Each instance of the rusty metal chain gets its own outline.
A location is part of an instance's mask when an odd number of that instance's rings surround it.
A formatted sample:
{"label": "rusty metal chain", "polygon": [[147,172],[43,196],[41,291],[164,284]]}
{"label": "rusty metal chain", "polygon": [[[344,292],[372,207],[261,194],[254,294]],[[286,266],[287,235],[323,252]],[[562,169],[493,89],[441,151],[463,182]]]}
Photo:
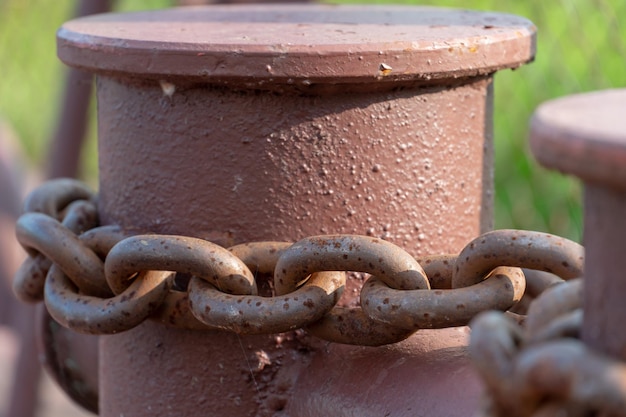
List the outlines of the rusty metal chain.
{"label": "rusty metal chain", "polygon": [[[465,325],[480,312],[493,309],[506,311],[522,303],[527,285],[535,291],[582,274],[583,248],[574,242],[542,233],[511,230],[489,232],[475,239],[458,255],[438,255],[415,259],[404,250],[387,241],[366,236],[338,235],[308,237],[298,242],[251,242],[226,249],[208,241],[191,237],[136,233],[113,226],[97,226],[96,195],[78,181],[64,179],[51,181],[34,191],[27,201],[26,212],[17,222],[17,238],[30,255],[15,279],[14,290],[23,301],[37,301],[43,299],[52,317],[62,325],[79,332],[91,334],[106,334],[125,331],[148,319],[190,329],[219,329],[245,334],[276,333],[302,328],[316,336],[333,342],[376,346],[401,341],[421,328],[438,328]],[[360,294],[360,307],[337,306],[344,288],[347,272],[362,272],[370,275]],[[550,278],[526,278],[521,268],[551,272]]]}
{"label": "rusty metal chain", "polygon": [[532,303],[523,328],[499,312],[484,312],[477,316],[471,324],[470,356],[483,379],[487,388],[486,400],[479,416],[488,417],[590,416],[595,415],[626,416],[626,364],[604,356],[587,347],[579,338],[583,319],[582,296],[583,279],[579,278],[550,287]]}

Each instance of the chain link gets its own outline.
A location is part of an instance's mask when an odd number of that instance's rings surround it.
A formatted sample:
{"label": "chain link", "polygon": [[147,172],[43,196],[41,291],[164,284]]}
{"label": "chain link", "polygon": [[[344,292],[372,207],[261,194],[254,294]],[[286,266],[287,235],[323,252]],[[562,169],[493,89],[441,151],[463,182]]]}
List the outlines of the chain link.
{"label": "chain link", "polygon": [[507,310],[520,300],[524,292],[525,286],[524,275],[520,268],[502,267],[497,267],[489,274],[485,280],[470,287],[456,289],[431,291],[425,290],[400,291],[390,288],[375,276],[368,279],[363,288],[361,294],[362,305],[366,314],[374,319],[403,329],[438,328],[450,327],[467,325],[472,318],[481,312],[490,309]]}
{"label": "chain link", "polygon": [[554,416],[560,415],[575,416],[606,415],[626,417],[626,364],[594,352],[579,340],[583,317],[582,302],[583,279],[577,279],[551,286],[532,303],[524,328],[497,312],[485,312],[476,317],[471,325],[470,355],[487,388],[485,405],[479,415],[485,417],[505,416],[509,417]]}
{"label": "chain link", "polygon": [[[335,270],[361,272],[377,276],[392,288],[408,290],[413,289],[430,289],[430,285],[423,269],[417,261],[404,250],[384,240],[365,236],[349,235],[309,236],[290,246],[279,258],[275,267],[274,280],[277,295],[292,293],[310,273]],[[395,343],[405,339],[416,330],[407,331],[377,320],[367,314],[359,307],[335,307],[318,322],[307,328],[310,333],[320,338],[336,343],[355,344],[372,346]]]}
{"label": "chain link", "polygon": [[[97,224],[97,210],[93,201],[94,195],[86,190],[82,184],[70,180],[56,180],[44,184],[29,196],[25,204],[26,214],[19,219],[16,227],[16,231],[18,239],[29,255],[16,274],[13,287],[15,293],[20,300],[27,302],[43,301],[43,289],[46,275],[52,263],[49,257],[37,250],[37,246],[48,249],[52,253],[60,253],[54,233],[62,235],[74,243],[74,237]],[[64,263],[71,276],[73,271],[75,262],[61,254],[57,262]],[[62,226],[57,225],[59,218],[63,220]],[[90,200],[72,200],[78,198],[87,198]],[[74,249],[80,249],[80,245],[74,245]],[[71,185],[75,183],[75,190]],[[91,287],[91,282],[86,284]],[[38,226],[38,222],[44,223]],[[23,233],[23,239],[19,238]]]}
{"label": "chain link", "polygon": [[401,290],[430,289],[430,285],[423,269],[415,259],[402,249],[389,242],[376,238],[354,235],[330,235],[305,238],[289,247],[279,258],[275,270],[275,286],[277,295],[284,295],[296,289],[308,275],[314,272],[336,270],[362,272],[377,276],[390,287]]}
{"label": "chain link", "polygon": [[469,287],[480,282],[495,268],[501,266],[513,266],[549,272],[558,276],[565,280],[581,276],[583,272],[583,248],[576,243],[560,237],[544,233],[519,230],[496,230],[482,235],[470,242],[460,253],[457,261],[452,279],[453,288]]}
{"label": "chain link", "polygon": [[53,218],[41,213],[26,213],[19,218],[16,225],[16,234],[19,241],[31,257],[43,256],[53,261],[72,281],[82,292],[103,298],[112,295],[105,278],[104,267],[103,263],[97,255],[83,244],[74,232]]}
{"label": "chain link", "polygon": [[240,334],[278,333],[296,329],[318,320],[331,310],[338,301],[345,283],[345,274],[340,272],[322,272],[312,274],[310,278],[299,288],[283,296],[269,297],[264,297],[253,295],[233,296],[223,293],[210,284],[194,277],[189,284],[189,301],[192,312],[200,321],[212,327],[233,331]]}
{"label": "chain link", "polygon": [[[53,180],[34,191],[27,201],[27,212],[18,220],[17,237],[30,255],[15,280],[15,291],[22,300],[33,301],[44,299],[51,316],[64,326],[83,333],[98,334],[116,333],[132,328],[148,318],[170,325],[191,329],[220,329],[245,334],[276,333],[302,328],[316,336],[333,342],[375,346],[401,341],[420,329],[465,325],[481,311],[493,309],[504,311],[516,306],[525,295],[526,280],[521,268],[531,268],[550,272],[566,279],[581,275],[584,249],[575,243],[543,233],[503,230],[487,233],[474,240],[457,255],[437,255],[416,259],[390,242],[366,236],[338,235],[308,237],[298,242],[252,242],[225,249],[211,242],[191,237],[136,233],[113,226],[97,226],[96,196],[82,184],[72,180]],[[370,274],[360,293],[360,306],[338,307],[348,271]],[[560,278],[545,279],[540,277],[531,282],[533,288],[544,288]]]}
{"label": "chain link", "polygon": [[60,324],[75,331],[90,334],[107,334],[121,332],[132,328],[138,325],[154,313],[168,294],[174,274],[168,271],[142,271],[125,291],[113,297],[103,298],[82,294],[59,266],[55,264],[50,269],[46,280],[44,292],[45,304],[51,316]]}
{"label": "chain link", "polygon": [[132,281],[131,278],[138,272],[148,270],[166,270],[195,276],[207,281],[222,291],[231,294],[248,295],[257,293],[256,283],[253,275],[249,269],[242,261],[227,250],[213,243],[200,239],[182,236],[160,235],[136,235],[121,241],[114,246],[106,257],[105,268],[107,282],[114,293],[118,294],[126,290]]}
{"label": "chain link", "polygon": [[43,213],[55,219],[60,220],[66,216],[66,211],[71,202],[80,201],[95,201],[95,194],[84,184],[78,181],[70,179],[56,179],[42,184],[33,192],[28,195],[24,203],[24,212]]}

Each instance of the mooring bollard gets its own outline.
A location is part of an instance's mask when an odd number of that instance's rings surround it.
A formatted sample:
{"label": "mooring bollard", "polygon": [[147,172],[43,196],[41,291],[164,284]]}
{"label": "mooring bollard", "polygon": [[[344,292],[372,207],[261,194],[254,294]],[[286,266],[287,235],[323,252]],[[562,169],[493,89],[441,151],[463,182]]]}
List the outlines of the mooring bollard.
{"label": "mooring bollard", "polygon": [[[492,74],[497,70],[517,67],[534,58],[534,27],[529,21],[510,15],[416,7],[373,7],[317,5],[245,6],[185,8],[154,12],[100,15],[67,22],[58,33],[58,54],[65,64],[97,73],[100,185],[98,205],[101,222],[139,231],[199,237],[226,246],[253,241],[296,241],[306,236],[341,233],[361,234],[394,242],[414,256],[458,252],[469,240],[492,227],[493,159],[492,132]],[[479,386],[465,358],[466,329],[422,330],[404,342],[381,348],[326,343],[302,333],[242,336],[230,332],[185,330],[148,321],[129,331],[100,338],[100,414],[106,417],[130,416],[271,415],[316,416],[322,415],[465,416],[475,407]],[[340,305],[356,305],[364,277],[354,273],[348,280]]]}
{"label": "mooring bollard", "polygon": [[626,265],[626,258],[623,253],[623,244],[626,234],[626,132],[626,120],[623,113],[626,108],[626,90],[610,90],[570,96],[549,102],[539,107],[533,118],[532,124],[531,145],[536,158],[545,166],[580,178],[584,184],[584,233],[585,257],[584,319],[581,338],[593,349],[621,360],[626,360],[626,334],[621,330],[626,318],[626,307],[622,299],[626,293],[626,281],[621,278],[621,272]]}
{"label": "mooring bollard", "polygon": [[[626,105],[626,90],[610,90],[571,96],[551,101],[540,106],[531,120],[531,148],[539,162],[550,168],[579,177],[584,183],[584,249],[572,247],[571,257],[553,263],[547,271],[555,272],[554,267],[578,265],[571,275],[559,274],[566,282],[557,279],[546,283],[545,289],[530,305],[522,327],[502,313],[492,311],[480,313],[471,323],[473,330],[469,349],[472,360],[485,385],[485,394],[479,415],[496,417],[581,415],[626,416],[626,388],[623,383],[626,378],[626,337],[621,330],[626,313],[622,300],[626,286],[619,273],[626,264],[623,256],[622,245],[626,228],[623,213],[626,208],[626,126],[622,112]],[[536,244],[530,242],[528,248],[529,253]],[[546,250],[542,259],[549,258]]]}

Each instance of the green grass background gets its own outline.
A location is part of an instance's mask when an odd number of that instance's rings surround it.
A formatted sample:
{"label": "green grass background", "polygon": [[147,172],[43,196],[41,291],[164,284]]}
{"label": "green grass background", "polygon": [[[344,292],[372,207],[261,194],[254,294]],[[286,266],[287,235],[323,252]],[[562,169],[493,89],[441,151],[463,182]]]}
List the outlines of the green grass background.
{"label": "green grass background", "polygon": [[[507,70],[496,74],[495,92],[496,182],[496,228],[521,228],[546,231],[580,241],[582,232],[581,222],[580,185],[576,180],[543,169],[534,162],[527,148],[528,121],[533,111],[541,102],[561,96],[598,89],[624,87],[626,83],[626,0],[445,0],[405,1],[401,3],[499,11],[525,16],[538,26],[538,54],[535,62],[514,71]],[[63,84],[63,68],[55,54],[55,30],[72,15],[77,2],[60,0],[0,0],[0,115],[12,125],[21,138],[32,166],[37,167],[44,165],[48,142],[59,112],[58,104]],[[137,1],[125,0],[116,2],[116,10],[131,10],[167,7],[175,3],[170,0]],[[94,126],[83,160],[83,177],[93,180],[96,175]]]}

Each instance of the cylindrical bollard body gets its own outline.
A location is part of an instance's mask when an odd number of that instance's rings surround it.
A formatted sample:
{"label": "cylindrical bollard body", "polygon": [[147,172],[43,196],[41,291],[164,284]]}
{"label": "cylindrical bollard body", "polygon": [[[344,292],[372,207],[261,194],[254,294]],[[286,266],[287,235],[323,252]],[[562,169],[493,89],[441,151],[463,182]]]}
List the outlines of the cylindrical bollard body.
{"label": "cylindrical bollard body", "polygon": [[[139,230],[201,237],[226,246],[249,241],[272,240],[294,241],[313,234],[352,233],[382,237],[403,247],[413,255],[458,252],[466,242],[492,226],[492,73],[501,68],[516,67],[530,60],[534,53],[534,27],[524,19],[504,15],[406,7],[366,7],[309,5],[212,7],[123,15],[108,15],[69,22],[59,31],[59,55],[66,63],[98,72],[98,100],[101,221]],[[477,400],[478,385],[464,356],[466,328],[420,332],[406,341],[383,349],[329,344],[299,332],[282,335],[240,336],[230,333],[189,331],[147,322],[129,332],[101,338],[101,416],[229,416],[468,415]],[[355,305],[361,281],[352,276],[341,303]],[[460,393],[450,400],[449,392]]]}
{"label": "cylindrical bollard body", "polygon": [[626,360],[626,335],[621,329],[626,318],[626,308],[623,299],[626,294],[626,282],[621,273],[626,266],[623,250],[626,239],[626,222],[624,215],[626,208],[626,123],[623,115],[626,104],[626,90],[610,90],[572,96],[546,103],[539,108],[533,118],[531,144],[536,157],[544,165],[581,178],[584,183],[584,211],[585,275],[583,341],[593,348],[622,360]]}
{"label": "cylindrical bollard body", "polygon": [[293,241],[307,236],[334,233],[355,233],[388,239],[415,255],[458,252],[470,237],[491,229],[492,207],[491,79],[479,76],[447,88],[423,87],[393,91],[355,92],[346,87],[329,96],[230,90],[211,86],[178,86],[171,97],[165,96],[156,82],[138,83],[101,76],[97,82],[99,110],[100,205],[104,222],[172,234],[187,234],[229,245],[250,241],[271,240]]}

